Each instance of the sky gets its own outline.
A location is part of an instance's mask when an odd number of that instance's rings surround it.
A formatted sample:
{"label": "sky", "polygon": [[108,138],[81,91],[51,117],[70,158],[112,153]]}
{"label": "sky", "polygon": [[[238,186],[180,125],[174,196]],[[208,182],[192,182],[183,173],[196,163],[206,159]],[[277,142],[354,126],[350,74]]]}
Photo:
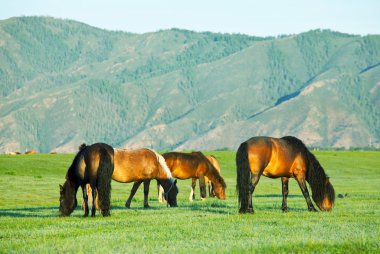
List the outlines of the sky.
{"label": "sky", "polygon": [[372,34],[380,34],[380,0],[319,0],[315,1],[309,0],[234,0],[230,1],[220,0],[192,0],[188,1],[178,0],[109,0],[105,1],[91,0],[0,0],[1,5],[0,12],[0,20],[18,16],[48,16],[79,21],[93,26],[110,30],[118,30],[136,33],[154,32],[162,29],[179,28],[201,32],[206,31],[228,33],[238,33],[259,36],[273,36],[285,34],[296,34],[314,29],[328,29],[346,33],[363,35]]}

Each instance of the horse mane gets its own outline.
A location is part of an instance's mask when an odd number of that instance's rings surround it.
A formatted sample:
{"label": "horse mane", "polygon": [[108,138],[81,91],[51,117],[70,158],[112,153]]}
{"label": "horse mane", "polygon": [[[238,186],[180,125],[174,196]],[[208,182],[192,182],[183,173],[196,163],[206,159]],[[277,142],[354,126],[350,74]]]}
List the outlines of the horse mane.
{"label": "horse mane", "polygon": [[[208,168],[208,169],[217,182],[221,183],[221,184],[225,190],[226,186],[226,184],[224,180],[221,176],[219,172],[212,164],[207,158],[204,154],[198,151],[196,152],[192,152],[192,154],[197,154],[197,156],[201,157],[205,162]],[[213,157],[215,158],[214,155]]]}
{"label": "horse mane", "polygon": [[295,137],[291,136],[286,136],[281,138],[281,139],[285,140],[293,145],[298,150],[305,155],[305,159],[307,160],[308,167],[306,175],[306,179],[308,182],[312,190],[312,197],[314,201],[318,204],[322,204],[325,194],[328,195],[333,205],[335,198],[335,192],[331,184],[329,182],[326,186],[326,182],[329,178],[325,172],[323,168],[317,159],[314,154],[311,153],[303,142],[299,139]]}
{"label": "horse mane", "polygon": [[152,149],[147,149],[149,150],[155,154],[158,162],[159,163],[164,174],[168,179],[173,177],[172,176],[172,175],[170,170],[166,163],[165,158],[154,150]]}
{"label": "horse mane", "polygon": [[74,158],[74,159],[67,172],[66,176],[66,180],[73,182],[74,182],[74,174],[75,169],[79,163],[80,155],[83,155],[85,151],[85,148],[89,147],[84,143],[78,147],[78,151]]}

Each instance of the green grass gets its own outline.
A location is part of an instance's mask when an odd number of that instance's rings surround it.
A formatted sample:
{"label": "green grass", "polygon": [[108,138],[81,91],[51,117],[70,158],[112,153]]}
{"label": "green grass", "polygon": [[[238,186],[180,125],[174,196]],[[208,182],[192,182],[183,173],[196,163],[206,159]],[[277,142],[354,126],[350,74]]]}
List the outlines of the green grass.
{"label": "green grass", "polygon": [[378,252],[380,237],[380,173],[380,152],[344,152],[320,151],[315,153],[329,175],[337,194],[347,194],[346,198],[337,198],[333,211],[329,213],[309,213],[300,189],[294,180],[290,181],[290,194],[288,199],[289,213],[281,213],[281,184],[279,179],[270,179],[262,177],[255,192],[254,203],[255,215],[239,215],[235,188],[236,180],[234,151],[211,152],[220,160],[223,175],[227,184],[227,200],[223,201],[210,198],[204,201],[199,201],[199,189],[197,188],[197,201],[188,202],[190,180],[179,181],[179,208],[169,208],[157,202],[155,181],[151,183],[150,209],[143,209],[143,196],[141,187],[132,203],[132,208],[128,210],[123,207],[133,184],[112,183],[112,216],[108,218],[98,216],[94,218],[82,218],[82,211],[78,208],[70,217],[62,218],[58,217],[58,184],[63,183],[66,171],[74,155],[38,155],[0,156],[0,253],[61,252],[74,252],[171,253],[265,253],[294,252],[335,253]]}

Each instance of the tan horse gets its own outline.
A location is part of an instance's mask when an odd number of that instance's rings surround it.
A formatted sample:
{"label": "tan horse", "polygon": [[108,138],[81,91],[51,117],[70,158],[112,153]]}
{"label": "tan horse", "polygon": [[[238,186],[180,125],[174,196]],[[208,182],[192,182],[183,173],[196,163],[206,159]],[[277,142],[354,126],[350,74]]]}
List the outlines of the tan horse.
{"label": "tan horse", "polygon": [[[166,164],[164,158],[159,154],[152,150],[143,148],[145,149],[132,150],[126,149],[114,149],[114,170],[112,175],[112,179],[118,182],[123,183],[150,181],[152,179],[156,179],[163,187],[165,191],[165,195],[167,196],[169,205],[173,207],[177,206],[177,202],[176,197],[178,193],[178,189],[176,185],[176,180],[174,180],[169,169]],[[147,197],[144,201],[144,205],[148,205]],[[92,190],[88,188],[88,192]]]}
{"label": "tan horse", "polygon": [[[204,180],[207,185],[208,189],[209,197],[215,197],[215,192],[214,187],[211,180],[206,176],[204,176]],[[219,163],[215,156],[211,155],[206,155],[206,157],[220,174],[221,170]],[[197,178],[192,178],[192,182],[191,191],[189,196],[189,200],[192,201],[194,200],[195,196],[195,190]]]}
{"label": "tan horse", "polygon": [[312,197],[320,210],[325,211],[329,211],[332,209],[335,197],[335,191],[322,167],[316,158],[299,139],[291,136],[287,136],[279,139],[270,137],[254,137],[242,143],[239,148],[236,155],[237,175],[237,188],[239,200],[239,213],[253,213],[252,195],[261,175],[271,178],[276,178],[281,177],[282,183],[282,193],[283,197],[282,208],[284,212],[288,210],[287,204],[288,186],[289,178],[295,178],[300,187],[308,206],[308,211],[316,211],[310,198],[306,184],[307,180],[312,191]]}

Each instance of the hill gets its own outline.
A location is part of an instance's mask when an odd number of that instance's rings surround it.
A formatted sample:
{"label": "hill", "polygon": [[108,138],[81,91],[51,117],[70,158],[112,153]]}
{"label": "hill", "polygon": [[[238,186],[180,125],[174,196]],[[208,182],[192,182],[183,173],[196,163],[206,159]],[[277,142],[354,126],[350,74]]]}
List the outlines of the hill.
{"label": "hill", "polygon": [[380,145],[380,35],[359,36],[344,34],[327,30],[316,30],[296,35],[263,38],[237,34],[200,33],[178,29],[164,30],[152,33],[138,34],[98,29],[79,22],[43,17],[21,17],[0,21],[0,151],[23,151],[27,149],[37,149],[41,152],[73,152],[81,142],[91,143],[101,141],[115,146],[142,147],[152,147],[159,150],[170,149],[234,149],[243,141],[252,136],[261,135],[277,136],[294,135],[304,140],[307,145],[325,147],[345,147]]}

